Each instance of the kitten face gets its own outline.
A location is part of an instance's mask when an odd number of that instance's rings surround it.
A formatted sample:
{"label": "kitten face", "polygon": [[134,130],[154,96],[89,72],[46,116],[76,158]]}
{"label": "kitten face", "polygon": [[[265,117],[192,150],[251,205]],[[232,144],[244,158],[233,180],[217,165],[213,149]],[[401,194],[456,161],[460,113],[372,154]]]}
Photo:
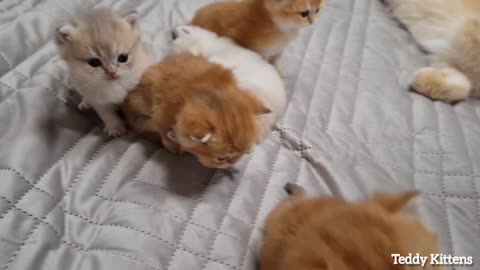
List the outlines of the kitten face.
{"label": "kitten face", "polygon": [[267,8],[271,13],[273,17],[277,24],[284,28],[291,29],[297,29],[301,27],[313,24],[318,17],[321,8],[322,0],[265,0],[265,4]]}
{"label": "kitten face", "polygon": [[177,117],[177,122],[175,127],[178,143],[181,145],[182,149],[195,155],[204,166],[212,168],[226,168],[233,165],[256,144],[258,133],[258,127],[256,121],[256,115],[270,112],[257,101],[240,90],[234,90],[227,94],[224,99],[208,95],[189,101]]}
{"label": "kitten face", "polygon": [[90,81],[115,81],[129,74],[135,63],[135,58],[138,47],[141,47],[138,25],[138,18],[135,13],[124,16],[119,15],[107,10],[98,10],[92,12],[83,14],[73,19],[72,21],[57,28],[56,42],[59,48],[63,59],[66,60],[72,70],[73,76],[77,76]]}

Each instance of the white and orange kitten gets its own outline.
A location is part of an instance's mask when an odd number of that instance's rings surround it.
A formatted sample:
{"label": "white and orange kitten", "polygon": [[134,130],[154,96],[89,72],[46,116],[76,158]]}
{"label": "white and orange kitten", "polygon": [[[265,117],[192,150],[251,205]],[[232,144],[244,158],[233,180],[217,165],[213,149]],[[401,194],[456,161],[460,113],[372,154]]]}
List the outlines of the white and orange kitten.
{"label": "white and orange kitten", "polygon": [[220,36],[229,37],[241,46],[247,48],[256,52],[279,68],[281,54],[288,44],[296,37],[299,30],[304,27],[313,24],[319,16],[320,11],[323,0],[246,0],[242,1],[218,1],[200,8],[196,13],[190,24],[207,29],[216,33]]}
{"label": "white and orange kitten", "polygon": [[217,64],[210,62],[203,56],[195,56],[187,52],[168,57],[147,69],[137,87],[129,93],[122,107],[130,127],[141,137],[165,146],[170,152],[188,152],[194,155],[205,167],[224,169],[232,166],[254,147],[258,134],[258,128],[256,120],[257,116],[270,113],[255,97],[247,92],[240,90],[232,72]]}
{"label": "white and orange kitten", "polygon": [[472,93],[478,94],[480,89],[480,45],[480,1],[476,0],[384,0],[396,18],[407,27],[417,41],[424,49],[433,54],[431,67],[420,68],[416,73],[412,83],[413,88],[418,92],[435,100],[439,100],[450,103],[465,99]]}
{"label": "white and orange kitten", "polygon": [[121,15],[109,10],[101,9],[84,12],[72,18],[67,22],[57,27],[55,40],[63,60],[67,63],[69,74],[69,86],[76,90],[83,98],[78,108],[83,109],[93,107],[106,126],[104,130],[109,136],[120,136],[126,132],[124,121],[117,114],[118,105],[122,103],[129,91],[133,89],[137,84],[144,71],[152,62],[151,54],[145,47],[141,40],[138,17],[135,12],[127,15]]}
{"label": "white and orange kitten", "polygon": [[269,134],[272,128],[284,113],[286,102],[286,95],[284,86],[280,76],[273,66],[256,53],[235,44],[231,39],[224,37],[220,37],[215,33],[196,26],[178,26],[173,30],[174,44],[174,51],[179,52],[187,51],[195,55],[200,55],[206,58],[211,62],[219,64],[232,71],[241,89],[250,93],[263,103],[263,105],[271,111],[270,113],[257,116],[257,120],[260,130],[258,142],[263,141]]}

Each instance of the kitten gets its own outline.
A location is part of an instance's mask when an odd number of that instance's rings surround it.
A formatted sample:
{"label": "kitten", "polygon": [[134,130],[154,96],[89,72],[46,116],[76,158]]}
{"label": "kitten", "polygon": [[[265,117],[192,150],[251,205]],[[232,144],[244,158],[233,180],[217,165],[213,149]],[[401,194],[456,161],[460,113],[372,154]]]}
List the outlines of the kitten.
{"label": "kitten", "polygon": [[283,201],[272,211],[267,219],[264,238],[259,256],[260,270],[319,270],[324,269],[347,270],[363,270],[380,269],[384,270],[405,269],[425,269],[421,267],[394,265],[391,255],[395,253],[406,255],[410,253],[418,253],[427,256],[438,251],[436,235],[428,230],[420,223],[414,219],[401,214],[400,211],[410,199],[416,196],[416,192],[409,192],[397,194],[377,194],[373,199],[361,202],[351,203],[338,198],[331,197],[317,198],[307,198],[303,189],[295,184],[288,184],[284,187],[292,196]]}
{"label": "kitten", "polygon": [[480,92],[480,68],[478,64],[480,60],[480,2],[476,0],[457,0],[453,1],[443,0],[383,0],[391,9],[394,16],[407,27],[414,37],[424,49],[433,54],[433,61],[431,67],[420,68],[416,73],[412,85],[417,92],[433,99],[451,103],[467,98],[472,90]]}
{"label": "kitten", "polygon": [[189,53],[182,53],[177,55],[170,56],[146,70],[139,84],[128,96],[123,107],[128,122],[134,130],[142,136],[157,143],[161,143],[171,152],[185,151],[194,154],[204,166],[212,168],[227,168],[234,164],[255,145],[258,134],[258,128],[256,122],[256,116],[269,112],[261,103],[248,93],[239,89],[236,81],[231,71],[208,61],[203,57],[193,55]]}
{"label": "kitten", "polygon": [[233,72],[240,88],[251,93],[268,108],[272,113],[257,117],[260,128],[259,142],[263,141],[269,134],[272,128],[278,120],[283,114],[286,103],[286,95],[283,83],[275,68],[263,59],[257,54],[249,50],[243,48],[233,43],[231,39],[218,36],[214,33],[196,26],[178,26],[173,30],[174,42],[174,52],[180,52],[187,51],[195,55],[200,55],[205,57],[210,61],[219,64]]}
{"label": "kitten", "polygon": [[278,68],[281,54],[284,49],[296,36],[299,29],[303,27],[314,23],[318,17],[322,0],[246,0],[244,1],[237,1],[219,2],[208,5],[198,10],[195,15],[191,23],[214,32],[221,36],[225,36],[230,38],[240,45],[256,52],[272,63]]}
{"label": "kitten", "polygon": [[69,86],[76,90],[82,97],[79,109],[87,109],[93,107],[105,124],[105,132],[111,136],[120,136],[126,132],[125,125],[117,114],[116,110],[123,101],[129,91],[135,87],[144,71],[151,63],[151,56],[142,43],[140,33],[138,16],[134,13],[123,16],[108,10],[93,10],[78,15],[56,29],[56,43],[62,58],[67,64],[69,72]]}

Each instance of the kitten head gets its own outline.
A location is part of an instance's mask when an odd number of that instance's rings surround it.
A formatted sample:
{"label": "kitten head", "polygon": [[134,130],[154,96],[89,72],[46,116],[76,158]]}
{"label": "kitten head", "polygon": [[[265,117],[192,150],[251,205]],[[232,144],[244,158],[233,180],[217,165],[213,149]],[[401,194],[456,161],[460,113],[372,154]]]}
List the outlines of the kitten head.
{"label": "kitten head", "polygon": [[273,19],[277,25],[284,29],[290,30],[291,29],[297,29],[314,23],[317,18],[318,18],[321,7],[323,0],[264,0],[265,6],[270,13]]}
{"label": "kitten head", "polygon": [[187,99],[183,108],[178,115],[175,128],[177,141],[181,146],[183,150],[191,153],[196,156],[204,166],[212,168],[227,168],[234,164],[255,145],[258,134],[258,128],[255,116],[271,112],[254,98],[241,90],[235,89],[231,90],[227,89],[221,89],[221,91],[205,91]]}
{"label": "kitten head", "polygon": [[172,30],[173,46],[174,52],[178,53],[187,51],[195,55],[199,55],[205,52],[206,49],[211,47],[211,46],[215,45],[215,41],[218,37],[217,34],[197,26],[177,26]]}
{"label": "kitten head", "polygon": [[73,71],[73,76],[80,76],[91,81],[114,81],[130,73],[136,63],[135,59],[141,46],[138,16],[134,13],[124,15],[120,15],[108,10],[97,10],[84,13],[57,27],[55,40],[62,57]]}

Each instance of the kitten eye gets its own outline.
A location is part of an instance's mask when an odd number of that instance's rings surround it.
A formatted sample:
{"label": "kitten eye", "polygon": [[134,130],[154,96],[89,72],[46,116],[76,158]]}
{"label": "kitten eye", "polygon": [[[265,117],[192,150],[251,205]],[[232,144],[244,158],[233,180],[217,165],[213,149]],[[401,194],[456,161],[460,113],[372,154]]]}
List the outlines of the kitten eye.
{"label": "kitten eye", "polygon": [[310,13],[307,9],[306,11],[303,11],[299,13],[301,17],[305,18],[309,16]]}
{"label": "kitten eye", "polygon": [[100,60],[97,58],[91,58],[87,60],[87,63],[91,66],[95,68],[101,66],[102,64],[101,60]]}
{"label": "kitten eye", "polygon": [[126,54],[120,54],[117,59],[119,63],[124,63],[128,61],[128,55]]}
{"label": "kitten eye", "polygon": [[317,8],[315,11],[317,14],[320,10],[320,8]]}
{"label": "kitten eye", "polygon": [[223,162],[227,161],[229,158],[228,156],[222,156],[224,157],[220,157],[216,158],[216,161],[220,163]]}

